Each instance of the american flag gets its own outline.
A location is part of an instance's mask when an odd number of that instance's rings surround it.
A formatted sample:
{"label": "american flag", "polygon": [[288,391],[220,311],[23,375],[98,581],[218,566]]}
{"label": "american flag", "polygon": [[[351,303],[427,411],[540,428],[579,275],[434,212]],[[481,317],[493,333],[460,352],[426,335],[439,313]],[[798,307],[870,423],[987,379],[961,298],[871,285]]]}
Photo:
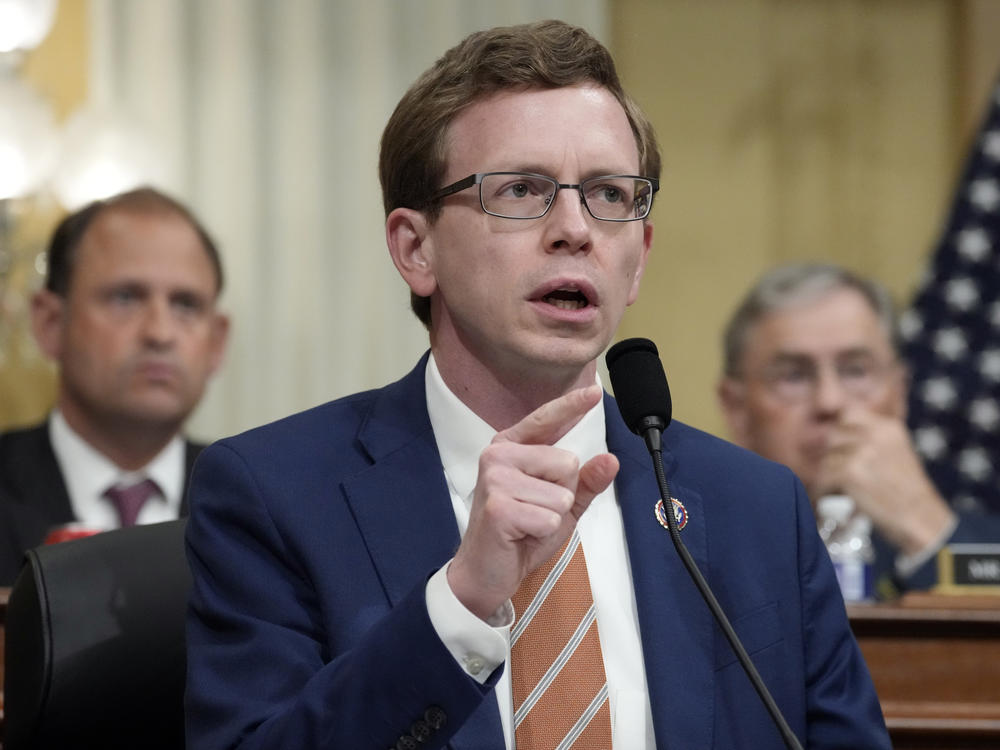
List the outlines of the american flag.
{"label": "american flag", "polygon": [[913,304],[901,317],[904,355],[913,373],[909,401],[909,420],[916,446],[940,491],[959,510],[1000,512],[1000,81],[990,99],[989,108],[957,188],[947,224]]}

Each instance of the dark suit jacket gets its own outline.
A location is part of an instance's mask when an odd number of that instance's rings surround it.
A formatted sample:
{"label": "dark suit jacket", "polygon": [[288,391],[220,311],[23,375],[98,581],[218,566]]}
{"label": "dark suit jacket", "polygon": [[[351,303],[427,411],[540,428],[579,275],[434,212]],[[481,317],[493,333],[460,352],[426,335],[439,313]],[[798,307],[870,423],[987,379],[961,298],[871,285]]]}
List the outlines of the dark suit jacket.
{"label": "dark suit jacket", "polygon": [[[411,374],[391,386],[342,399],[212,445],[202,453],[193,472],[187,542],[194,583],[188,625],[187,733],[189,750],[325,747],[349,750],[392,747],[432,705],[442,709],[448,720],[420,747],[493,750],[503,747],[500,718],[491,690],[502,666],[483,687],[467,675],[438,638],[427,614],[424,591],[427,577],[453,555],[460,537],[423,395],[425,358]],[[794,731],[812,750],[890,747],[870,677],[850,630],[834,574],[802,486],[788,470],[675,421],[664,434],[664,459],[673,494],[685,505],[690,519],[682,534]],[[627,430],[612,399],[606,396],[607,443],[622,465],[615,483],[624,519],[658,748],[740,750],[782,747],[781,739],[653,513],[659,493],[643,441]]]}
{"label": "dark suit jacket", "polygon": [[[0,434],[0,585],[11,585],[17,575],[25,551],[40,544],[51,528],[75,520],[64,480],[49,439],[48,422],[36,426]],[[184,494],[182,500],[181,515],[187,515],[187,486],[194,460],[204,446],[188,441],[186,445]]]}

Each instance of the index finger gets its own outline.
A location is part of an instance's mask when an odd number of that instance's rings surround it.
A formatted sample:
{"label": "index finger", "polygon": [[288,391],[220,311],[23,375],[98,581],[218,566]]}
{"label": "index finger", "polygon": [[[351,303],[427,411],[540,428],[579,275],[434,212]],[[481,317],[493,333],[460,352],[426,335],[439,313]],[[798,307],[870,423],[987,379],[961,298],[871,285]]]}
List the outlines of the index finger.
{"label": "index finger", "polygon": [[514,425],[498,433],[493,442],[508,441],[524,444],[554,444],[574,426],[584,414],[596,405],[602,397],[602,390],[597,384],[574,390],[544,404]]}

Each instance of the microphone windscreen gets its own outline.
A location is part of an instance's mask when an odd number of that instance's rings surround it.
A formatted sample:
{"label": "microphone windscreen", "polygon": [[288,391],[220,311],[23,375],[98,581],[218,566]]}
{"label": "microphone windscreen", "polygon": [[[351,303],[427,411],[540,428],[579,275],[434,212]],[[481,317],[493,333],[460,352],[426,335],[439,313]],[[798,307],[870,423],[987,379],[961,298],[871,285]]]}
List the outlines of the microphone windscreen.
{"label": "microphone windscreen", "polygon": [[663,430],[670,423],[672,410],[670,394],[664,370],[655,345],[652,341],[642,338],[631,338],[619,342],[610,348],[606,356],[606,361],[615,397],[626,425],[637,434],[642,434],[640,422],[648,417],[657,417],[663,421]]}

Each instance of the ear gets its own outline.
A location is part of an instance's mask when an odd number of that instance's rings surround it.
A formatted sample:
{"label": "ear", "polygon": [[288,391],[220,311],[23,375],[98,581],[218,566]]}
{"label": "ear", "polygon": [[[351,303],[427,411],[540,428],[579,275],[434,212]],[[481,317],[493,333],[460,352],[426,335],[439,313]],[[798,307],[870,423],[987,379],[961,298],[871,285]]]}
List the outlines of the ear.
{"label": "ear", "polygon": [[647,263],[653,236],[653,225],[648,219],[643,221],[643,246],[641,255],[627,300],[627,304],[631,305],[638,299],[640,284]]}
{"label": "ear", "polygon": [[746,405],[746,383],[731,377],[725,377],[718,383],[716,391],[719,404],[725,418],[732,441],[745,447],[748,445],[748,436],[747,432],[748,416]]}
{"label": "ear", "polygon": [[212,349],[210,361],[210,373],[214,374],[223,362],[227,344],[230,327],[230,320],[228,316],[222,313],[215,312],[211,324]]}
{"label": "ear", "polygon": [[386,222],[386,242],[394,264],[404,280],[415,294],[424,297],[430,297],[436,288],[436,278],[433,271],[433,244],[429,236],[430,225],[427,218],[423,213],[407,208],[397,208],[388,215]]}
{"label": "ear", "polygon": [[32,330],[39,349],[50,359],[58,360],[61,354],[65,324],[67,300],[61,296],[46,289],[41,289],[33,295],[31,302],[31,314]]}

